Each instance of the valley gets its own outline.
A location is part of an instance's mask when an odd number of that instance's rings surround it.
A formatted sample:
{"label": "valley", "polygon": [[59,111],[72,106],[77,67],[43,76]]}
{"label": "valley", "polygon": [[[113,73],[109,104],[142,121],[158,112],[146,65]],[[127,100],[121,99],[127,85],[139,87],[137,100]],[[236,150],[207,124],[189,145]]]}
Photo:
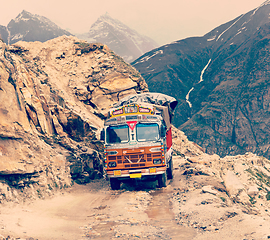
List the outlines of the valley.
{"label": "valley", "polygon": [[[135,50],[136,54],[148,51],[131,64],[124,62],[135,58],[127,54],[125,60],[104,43],[89,43],[63,31],[47,19],[23,11],[9,26],[14,26],[28,17],[45,27],[56,27],[50,33],[51,39],[34,39],[39,41],[16,41],[27,35],[0,26],[2,38],[0,45],[0,239],[8,240],[89,239],[225,239],[270,239],[270,175],[269,118],[270,114],[269,63],[270,36],[269,25],[270,1],[266,1],[257,8],[217,27],[202,37],[193,37],[177,41],[152,50]],[[174,178],[167,181],[167,187],[157,188],[157,182],[146,182],[135,181],[121,185],[120,190],[111,190],[104,171],[104,147],[100,135],[109,109],[125,96],[150,92],[164,93],[176,98],[179,103],[174,119],[172,130]],[[103,21],[111,22],[101,32],[117,24],[124,40],[133,35],[133,45],[137,45],[135,33],[106,15],[96,25],[103,26]],[[92,35],[101,36],[98,32],[93,25]],[[92,38],[91,31],[85,37]]]}

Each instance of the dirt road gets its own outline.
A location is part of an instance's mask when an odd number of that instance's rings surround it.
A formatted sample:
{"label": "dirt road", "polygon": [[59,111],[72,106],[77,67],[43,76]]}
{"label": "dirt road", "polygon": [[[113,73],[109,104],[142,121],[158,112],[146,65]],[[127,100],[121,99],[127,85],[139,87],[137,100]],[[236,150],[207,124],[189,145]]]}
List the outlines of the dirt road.
{"label": "dirt road", "polygon": [[169,182],[167,187],[160,189],[156,188],[157,182],[149,183],[122,184],[121,189],[117,191],[110,190],[108,181],[103,179],[94,181],[86,185],[75,185],[64,192],[59,192],[50,198],[26,202],[22,204],[3,204],[0,208],[0,235],[29,240],[37,239],[41,240],[64,239],[69,240],[80,239],[84,240],[91,239],[168,239],[186,240],[193,239],[199,240],[216,239],[230,240],[235,239],[270,239],[270,208],[269,201],[258,202],[263,198],[256,198],[258,205],[253,204],[249,201],[245,204],[233,201],[227,194],[221,180],[214,175],[209,175],[201,171],[196,164],[191,164],[183,158],[174,157],[174,179]]}
{"label": "dirt road", "polygon": [[176,223],[172,207],[171,196],[173,181],[169,182],[168,188],[160,189],[156,188],[156,182],[152,183],[123,184],[120,191],[114,191],[110,190],[108,182],[102,178],[86,185],[75,185],[63,193],[59,193],[51,198],[43,200],[42,199],[32,202],[27,202],[23,204],[7,204],[1,206],[0,225],[0,234],[24,239],[31,238],[43,240],[62,239],[136,239],[140,238],[149,239],[192,239],[196,234],[193,228],[184,227]]}

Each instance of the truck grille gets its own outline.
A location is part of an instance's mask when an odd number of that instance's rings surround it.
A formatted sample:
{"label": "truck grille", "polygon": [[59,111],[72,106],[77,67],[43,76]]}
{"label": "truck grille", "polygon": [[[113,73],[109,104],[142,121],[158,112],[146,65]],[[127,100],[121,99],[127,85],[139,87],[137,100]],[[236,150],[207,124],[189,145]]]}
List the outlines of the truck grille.
{"label": "truck grille", "polygon": [[[125,167],[138,167],[143,165],[144,166],[146,165],[142,163],[151,162],[153,161],[153,158],[161,158],[161,153],[151,153],[149,154],[129,154],[121,156],[108,156],[108,160],[111,161],[117,161],[118,164],[132,164],[130,165],[125,165]],[[139,166],[134,166],[134,165],[138,165]]]}
{"label": "truck grille", "polygon": [[124,157],[125,161],[123,162],[131,163],[129,162],[135,163],[142,162],[140,161],[144,160],[144,155],[142,154],[138,155],[138,154],[134,155],[124,155]]}
{"label": "truck grille", "polygon": [[125,167],[129,168],[130,167],[143,167],[146,165],[144,164],[125,164]]}

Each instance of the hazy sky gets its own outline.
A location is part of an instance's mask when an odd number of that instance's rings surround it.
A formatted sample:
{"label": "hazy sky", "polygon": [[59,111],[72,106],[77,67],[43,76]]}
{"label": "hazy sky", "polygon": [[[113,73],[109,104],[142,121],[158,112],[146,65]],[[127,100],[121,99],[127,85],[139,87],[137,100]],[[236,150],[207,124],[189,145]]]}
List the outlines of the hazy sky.
{"label": "hazy sky", "polygon": [[46,17],[61,27],[68,30],[73,33],[86,33],[99,16],[108,12],[110,16],[117,19],[142,34],[150,37],[160,44],[164,44],[192,36],[201,36],[223,23],[233,19],[242,14],[256,8],[266,0],[71,0],[0,0],[0,25],[6,26],[10,20],[14,18],[23,10]]}

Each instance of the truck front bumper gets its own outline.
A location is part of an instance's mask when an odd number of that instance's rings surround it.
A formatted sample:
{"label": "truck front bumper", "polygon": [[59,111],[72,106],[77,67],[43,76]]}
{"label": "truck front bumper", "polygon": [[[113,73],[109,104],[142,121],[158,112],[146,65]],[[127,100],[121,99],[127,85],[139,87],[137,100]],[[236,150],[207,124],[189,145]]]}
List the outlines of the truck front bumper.
{"label": "truck front bumper", "polygon": [[121,170],[107,170],[107,174],[108,178],[128,179],[133,178],[142,178],[154,177],[158,175],[162,174],[166,172],[166,166],[162,167],[155,167],[144,169],[133,169],[125,170],[127,169]]}

